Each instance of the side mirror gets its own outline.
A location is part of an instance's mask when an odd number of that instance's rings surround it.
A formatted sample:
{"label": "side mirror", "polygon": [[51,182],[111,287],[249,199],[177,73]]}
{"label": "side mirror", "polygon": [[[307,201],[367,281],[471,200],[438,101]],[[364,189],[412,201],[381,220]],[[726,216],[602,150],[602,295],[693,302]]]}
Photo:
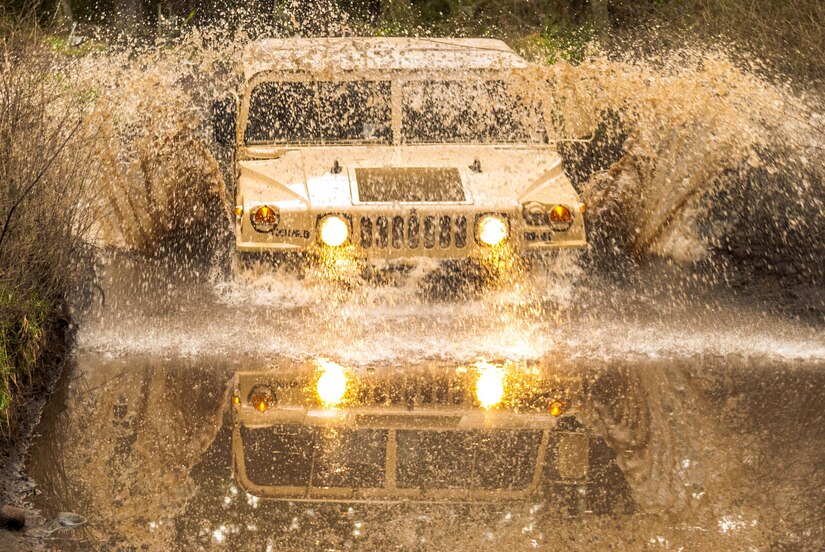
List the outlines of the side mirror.
{"label": "side mirror", "polygon": [[212,102],[211,110],[214,140],[218,144],[224,146],[234,145],[236,137],[237,109],[237,105],[235,99],[230,97]]}

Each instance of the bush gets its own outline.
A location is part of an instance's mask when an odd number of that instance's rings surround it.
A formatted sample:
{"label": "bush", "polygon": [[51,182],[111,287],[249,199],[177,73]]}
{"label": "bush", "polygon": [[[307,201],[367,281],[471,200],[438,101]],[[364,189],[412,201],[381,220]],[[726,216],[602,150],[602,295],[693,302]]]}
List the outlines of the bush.
{"label": "bush", "polygon": [[0,300],[0,433],[8,432],[13,421],[12,408],[15,402],[14,396],[21,387],[31,383],[33,374],[36,370],[43,342],[43,330],[49,316],[49,305],[35,296],[22,297],[11,291],[3,290]]}
{"label": "bush", "polygon": [[55,320],[65,317],[67,295],[79,272],[78,259],[86,248],[86,239],[95,217],[91,202],[94,165],[91,161],[94,143],[94,130],[87,117],[83,89],[77,87],[54,55],[44,46],[36,28],[25,30],[17,28],[0,33],[0,434],[6,434],[13,425],[17,398],[24,386],[37,379],[43,351],[50,348]]}
{"label": "bush", "polygon": [[797,78],[803,82],[813,79],[820,80],[825,77],[825,3],[820,0],[802,0],[791,2],[767,0],[643,0],[632,2],[620,0],[609,0],[608,5],[613,29],[627,31],[644,36],[653,42],[674,45],[694,44],[701,46],[707,43],[718,45],[720,39],[734,42],[737,48],[754,55],[765,62],[771,72],[777,71]]}

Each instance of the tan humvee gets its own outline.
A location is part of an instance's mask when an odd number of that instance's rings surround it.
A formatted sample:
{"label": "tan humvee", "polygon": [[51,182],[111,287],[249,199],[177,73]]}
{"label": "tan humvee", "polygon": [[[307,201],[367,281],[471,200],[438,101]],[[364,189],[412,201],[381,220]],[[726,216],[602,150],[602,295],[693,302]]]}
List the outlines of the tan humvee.
{"label": "tan humvee", "polygon": [[326,359],[280,367],[274,372],[240,372],[235,376],[233,400],[233,463],[236,480],[251,494],[265,498],[291,501],[370,502],[402,501],[433,502],[481,502],[550,499],[554,510],[571,513],[584,511],[589,489],[591,435],[575,420],[582,381],[574,375],[548,374],[534,366],[480,362],[465,366],[432,364],[395,369],[384,367],[353,370]]}
{"label": "tan humvee", "polygon": [[245,51],[243,92],[237,101],[237,119],[233,131],[236,251],[241,252],[305,252],[327,249],[348,251],[353,258],[376,259],[431,257],[446,259],[477,259],[499,247],[521,255],[553,249],[586,247],[583,203],[565,175],[548,128],[550,114],[530,76],[529,65],[500,41],[487,39],[331,38],[261,40]]}

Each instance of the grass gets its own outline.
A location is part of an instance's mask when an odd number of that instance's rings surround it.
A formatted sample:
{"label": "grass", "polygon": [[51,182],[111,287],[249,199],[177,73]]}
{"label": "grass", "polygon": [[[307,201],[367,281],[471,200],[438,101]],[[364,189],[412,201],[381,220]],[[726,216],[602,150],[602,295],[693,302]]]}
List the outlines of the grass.
{"label": "grass", "polygon": [[83,63],[76,56],[58,52],[36,25],[0,28],[0,438],[13,435],[21,408],[42,381],[49,380],[56,354],[65,343],[65,307],[79,274],[80,257],[86,250],[88,232],[96,213],[89,203],[96,180],[94,157],[96,135],[89,111],[89,92],[72,77],[71,63]]}
{"label": "grass", "polygon": [[101,51],[105,50],[105,45],[92,40],[87,40],[76,46],[70,45],[68,40],[62,36],[52,35],[47,35],[42,38],[42,42],[50,47],[54,52],[65,56],[82,57],[94,51]]}
{"label": "grass", "polygon": [[549,20],[544,29],[540,32],[529,34],[522,38],[513,41],[513,45],[522,53],[537,61],[542,61],[549,64],[553,64],[562,60],[574,64],[579,63],[585,59],[589,48],[595,38],[594,27],[590,24],[573,27]]}
{"label": "grass", "polygon": [[44,342],[47,336],[44,330],[50,317],[51,309],[48,302],[40,299],[34,294],[26,293],[20,294],[10,289],[3,288],[0,292],[0,435],[8,435],[11,431],[14,420],[14,412],[22,389],[31,384],[33,376],[41,360],[41,353],[44,349]]}

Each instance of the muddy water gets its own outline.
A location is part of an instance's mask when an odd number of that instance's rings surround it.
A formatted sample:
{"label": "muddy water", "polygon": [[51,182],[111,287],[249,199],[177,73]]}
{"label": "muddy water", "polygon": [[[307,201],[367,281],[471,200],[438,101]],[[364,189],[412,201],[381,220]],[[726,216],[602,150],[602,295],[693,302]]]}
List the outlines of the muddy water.
{"label": "muddy water", "polygon": [[[343,289],[300,280],[288,274],[250,275],[231,280],[208,276],[173,277],[143,261],[111,259],[102,277],[105,301],[82,325],[75,360],[44,417],[29,469],[39,488],[38,503],[48,515],[69,509],[89,519],[85,529],[55,531],[48,542],[55,550],[207,549],[314,550],[335,549],[400,550],[595,549],[767,549],[784,546],[815,549],[823,542],[825,419],[825,333],[819,322],[802,321],[716,286],[690,286],[655,266],[643,275],[644,288],[581,275],[574,258],[563,256],[542,271],[473,299],[433,301],[417,295],[421,282],[414,276],[394,286]],[[609,506],[571,518],[554,515],[561,505],[542,502],[474,506],[282,504],[251,497],[232,479],[227,386],[235,370],[277,370],[319,355],[353,366],[381,365],[410,366],[433,358],[457,365],[483,359],[531,362],[559,371],[577,370],[589,384],[582,418],[607,445],[593,475]]]}
{"label": "muddy water", "polygon": [[[688,51],[669,59],[617,60],[598,55],[576,67],[559,64],[538,69],[532,79],[558,113],[559,137],[587,137],[605,120],[616,123],[601,135],[614,155],[602,166],[591,158],[599,151],[566,152],[589,207],[592,243],[589,262],[564,254],[538,272],[470,298],[432,298],[418,292],[428,266],[397,286],[333,286],[316,274],[303,281],[287,274],[251,273],[228,279],[216,263],[201,262],[222,239],[226,194],[209,143],[205,106],[238,79],[231,67],[242,44],[209,45],[197,34],[168,49],[91,55],[72,69],[97,99],[90,108],[100,128],[99,172],[110,187],[99,197],[103,213],[98,241],[120,252],[101,262],[100,281],[89,299],[100,304],[82,320],[74,363],[45,414],[30,466],[44,512],[75,511],[89,519],[83,530],[53,532],[49,545],[58,550],[209,549],[312,550],[335,549],[400,550],[597,549],[821,549],[825,543],[824,329],[822,316],[824,119],[818,105],[731,63],[723,54]],[[597,480],[612,499],[608,512],[560,519],[552,502],[480,507],[379,506],[314,506],[270,503],[245,494],[231,478],[226,388],[236,369],[276,370],[319,355],[353,367],[381,364],[402,367],[432,359],[459,364],[478,360],[532,362],[553,370],[577,370],[590,384],[582,419],[607,445]],[[752,268],[768,272],[768,294],[749,286]]]}

